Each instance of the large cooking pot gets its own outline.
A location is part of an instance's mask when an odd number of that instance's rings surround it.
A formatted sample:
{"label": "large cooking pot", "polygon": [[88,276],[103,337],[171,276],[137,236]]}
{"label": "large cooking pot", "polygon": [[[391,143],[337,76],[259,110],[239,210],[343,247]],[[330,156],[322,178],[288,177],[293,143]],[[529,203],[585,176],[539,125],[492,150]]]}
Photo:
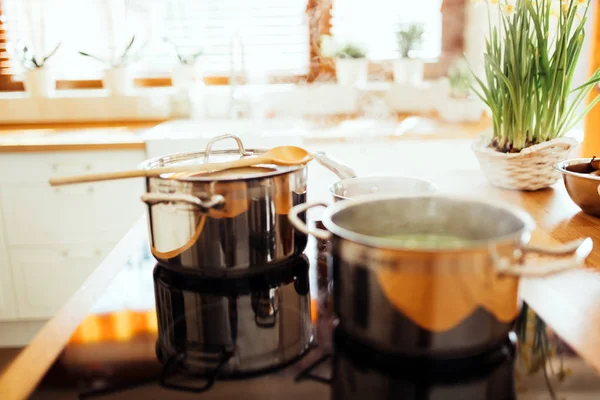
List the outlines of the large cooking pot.
{"label": "large cooking pot", "polygon": [[[170,174],[146,179],[147,192],[141,197],[148,207],[148,222],[152,255],[162,264],[174,268],[213,270],[222,273],[225,269],[229,273],[242,272],[251,267],[259,267],[278,263],[303,252],[306,245],[306,235],[296,231],[286,217],[291,207],[305,202],[307,185],[307,166],[281,166],[267,165],[232,170],[209,174]],[[171,154],[144,162],[140,168],[150,169],[177,165],[227,161],[265,153],[265,149],[245,149],[240,139],[233,135],[224,135],[215,138],[209,142],[204,152]],[[238,149],[228,150],[212,150],[214,143],[224,139],[235,139]]]}
{"label": "large cooking pot", "polygon": [[[527,245],[534,224],[529,215],[506,204],[438,195],[411,197],[394,197],[374,195],[357,200],[338,202],[324,210],[322,221],[327,230],[311,230],[298,216],[311,207],[327,205],[322,203],[313,203],[296,206],[290,212],[290,220],[297,229],[325,240],[331,240],[334,310],[339,320],[339,327],[352,336],[381,351],[408,356],[453,358],[472,356],[496,347],[505,340],[519,312],[518,287],[519,277],[543,275],[581,266],[593,247],[591,239],[573,242],[554,249],[531,247]],[[398,234],[421,235],[426,234],[449,235],[467,240],[468,244],[457,247],[453,244],[415,247],[385,236]],[[525,263],[527,253],[553,255],[570,254],[533,265]]]}
{"label": "large cooking pot", "polygon": [[315,152],[313,155],[315,160],[335,174],[340,180],[330,185],[328,189],[334,200],[337,201],[357,198],[361,196],[374,194],[421,195],[432,194],[437,192],[437,186],[428,181],[415,178],[399,176],[375,176],[359,177],[351,167],[324,152]]}

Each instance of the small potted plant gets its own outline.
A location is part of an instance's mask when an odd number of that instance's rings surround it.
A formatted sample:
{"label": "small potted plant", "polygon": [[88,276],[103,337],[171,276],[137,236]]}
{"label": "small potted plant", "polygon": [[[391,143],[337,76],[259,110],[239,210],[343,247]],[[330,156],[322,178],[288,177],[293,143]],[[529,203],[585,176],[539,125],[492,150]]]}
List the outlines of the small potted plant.
{"label": "small potted plant", "polygon": [[335,42],[329,37],[323,37],[321,48],[325,56],[335,58],[335,65],[336,77],[338,84],[347,85],[363,84],[367,82],[368,78],[368,61],[366,57],[366,52],[360,45],[349,42],[340,45]]}
{"label": "small potted plant", "polygon": [[437,106],[437,112],[441,119],[450,122],[471,122],[478,121],[482,118],[483,109],[481,101],[471,95],[471,72],[464,58],[459,58],[453,62],[448,71],[448,77],[445,84],[447,96],[440,96]]}
{"label": "small potted plant", "polygon": [[56,53],[60,47],[61,43],[59,43],[46,55],[36,55],[35,51],[30,47],[26,45],[18,46],[16,50],[16,57],[20,62],[24,70],[23,75],[23,81],[25,89],[32,97],[48,97],[52,95],[56,88],[55,80],[51,69],[45,65]]}
{"label": "small potted plant", "polygon": [[553,168],[554,164],[567,158],[571,150],[579,143],[575,140],[565,136],[600,99],[597,95],[581,114],[578,107],[600,80],[600,71],[596,71],[585,84],[573,88],[572,81],[579,56],[582,50],[589,0],[566,0],[555,7],[553,0],[521,0],[515,1],[500,0],[500,27],[493,27],[491,23],[486,39],[486,51],[484,55],[484,76],[482,80],[473,74],[477,84],[472,87],[475,92],[491,110],[493,127],[491,131],[480,136],[473,149],[484,174],[493,185],[505,188],[525,190],[536,190],[545,188],[555,183],[560,177],[560,173]]}
{"label": "small potted plant", "polygon": [[423,79],[424,69],[424,63],[422,59],[418,58],[418,51],[421,46],[424,33],[424,29],[422,24],[409,24],[401,28],[397,33],[397,41],[400,54],[400,58],[395,60],[393,65],[394,77],[394,82],[402,84],[417,85],[421,83]]}
{"label": "small potted plant", "polygon": [[178,60],[178,62],[174,67],[172,73],[172,85],[177,88],[183,88],[188,87],[194,83],[198,77],[198,58],[203,54],[202,50],[191,54],[186,54],[181,51],[179,47],[169,40],[166,37],[164,40],[173,47]]}
{"label": "small potted plant", "polygon": [[90,54],[79,50],[80,55],[91,58],[100,62],[105,66],[104,72],[103,83],[104,88],[108,90],[110,94],[119,95],[126,95],[130,93],[133,87],[133,81],[131,76],[130,65],[136,58],[137,52],[133,52],[133,45],[135,41],[135,34],[130,40],[124,50],[118,55],[113,57],[105,58]]}

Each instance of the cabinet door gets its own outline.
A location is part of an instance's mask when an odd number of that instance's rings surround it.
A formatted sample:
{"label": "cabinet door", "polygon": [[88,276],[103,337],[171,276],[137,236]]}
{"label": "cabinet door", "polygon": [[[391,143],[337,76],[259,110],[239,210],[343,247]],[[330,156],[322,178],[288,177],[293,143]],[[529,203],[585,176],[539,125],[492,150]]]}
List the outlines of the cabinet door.
{"label": "cabinet door", "polygon": [[117,151],[71,152],[0,155],[0,167],[11,162],[10,173],[0,171],[0,200],[7,235],[6,239],[8,246],[21,246],[55,244],[117,242],[145,211],[139,197],[144,189],[144,181],[140,179],[101,182],[60,187],[50,187],[47,181],[49,177],[125,169],[134,169],[145,157],[144,151]]}
{"label": "cabinet door", "polygon": [[5,233],[2,215],[0,212],[0,320],[9,320],[18,318],[15,297],[15,295],[11,273],[11,267],[9,261],[7,245],[5,238]]}
{"label": "cabinet door", "polygon": [[78,290],[112,248],[113,244],[100,246],[80,245],[41,247],[27,247],[11,248],[9,252],[11,260],[19,317],[23,319],[42,319],[52,317],[74,292]]}
{"label": "cabinet door", "polygon": [[46,184],[37,183],[7,184],[1,186],[0,195],[7,234],[7,241],[10,246],[78,243],[118,242],[144,212],[140,196],[143,191],[143,180],[123,180],[119,181],[83,184],[61,187],[51,187]]}

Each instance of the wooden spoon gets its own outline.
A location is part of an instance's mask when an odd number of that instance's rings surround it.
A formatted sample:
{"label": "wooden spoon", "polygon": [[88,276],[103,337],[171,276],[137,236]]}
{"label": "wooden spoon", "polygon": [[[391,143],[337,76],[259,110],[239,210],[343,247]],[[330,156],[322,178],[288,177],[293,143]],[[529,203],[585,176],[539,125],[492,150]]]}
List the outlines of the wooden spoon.
{"label": "wooden spoon", "polygon": [[49,181],[50,185],[55,186],[91,182],[122,179],[141,177],[156,177],[164,174],[182,172],[196,173],[209,171],[212,172],[257,165],[262,164],[272,164],[282,166],[293,166],[306,164],[312,160],[312,155],[307,151],[299,147],[293,146],[279,146],[271,149],[266,153],[259,156],[242,158],[234,161],[204,164],[183,165],[179,166],[150,169],[143,169],[75,176],[68,177],[52,178]]}

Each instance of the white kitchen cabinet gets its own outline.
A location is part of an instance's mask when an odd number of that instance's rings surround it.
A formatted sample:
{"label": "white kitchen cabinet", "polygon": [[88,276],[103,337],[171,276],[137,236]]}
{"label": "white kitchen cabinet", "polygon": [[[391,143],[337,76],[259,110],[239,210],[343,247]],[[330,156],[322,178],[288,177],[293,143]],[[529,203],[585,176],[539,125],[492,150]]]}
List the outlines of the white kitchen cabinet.
{"label": "white kitchen cabinet", "polygon": [[13,280],[16,297],[17,308],[21,319],[43,319],[53,316],[68,299],[84,282],[114,246],[113,242],[101,245],[81,245],[39,246],[15,248],[10,248],[10,259],[13,272]]}
{"label": "white kitchen cabinet", "polygon": [[58,187],[52,187],[42,183],[6,184],[0,194],[6,231],[10,233],[7,241],[10,246],[21,245],[73,243],[84,243],[120,239],[142,212],[140,197],[143,187],[141,179],[136,180],[92,183]]}
{"label": "white kitchen cabinet", "polygon": [[2,216],[0,213],[0,320],[8,320],[17,318],[17,312],[16,301],[11,271],[11,267],[5,239],[5,230],[3,229]]}
{"label": "white kitchen cabinet", "polygon": [[144,207],[140,200],[144,187],[144,180],[138,179],[93,183],[59,187],[50,187],[48,181],[49,177],[111,171],[136,168],[146,157],[144,150],[103,150],[99,151],[71,151],[48,153],[14,153],[0,154],[0,320],[26,320],[50,318],[81,285],[94,269],[144,212]]}
{"label": "white kitchen cabinet", "polygon": [[75,151],[49,152],[14,153],[0,153],[0,184],[11,183],[36,182],[47,184],[49,178],[57,176],[85,174],[134,168],[145,158],[145,150],[101,150],[97,151]]}

